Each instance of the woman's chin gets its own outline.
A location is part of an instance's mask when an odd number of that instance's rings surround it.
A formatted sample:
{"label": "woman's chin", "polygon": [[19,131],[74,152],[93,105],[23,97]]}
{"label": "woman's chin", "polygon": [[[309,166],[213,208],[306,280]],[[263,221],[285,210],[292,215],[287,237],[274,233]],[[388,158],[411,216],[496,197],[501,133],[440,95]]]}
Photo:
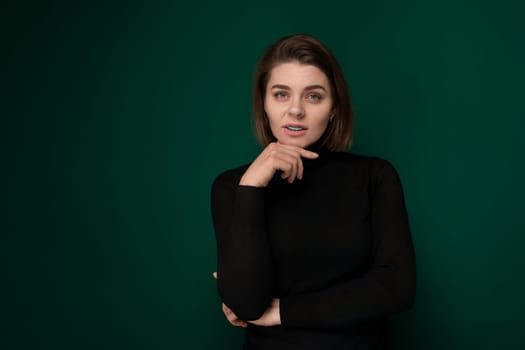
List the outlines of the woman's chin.
{"label": "woman's chin", "polygon": [[287,137],[277,138],[277,142],[281,144],[294,146],[302,148],[306,148],[308,145],[312,143],[305,139],[293,138]]}
{"label": "woman's chin", "polygon": [[305,142],[301,142],[293,140],[292,141],[288,140],[278,140],[278,143],[285,145],[296,146],[296,147],[305,148],[306,146]]}

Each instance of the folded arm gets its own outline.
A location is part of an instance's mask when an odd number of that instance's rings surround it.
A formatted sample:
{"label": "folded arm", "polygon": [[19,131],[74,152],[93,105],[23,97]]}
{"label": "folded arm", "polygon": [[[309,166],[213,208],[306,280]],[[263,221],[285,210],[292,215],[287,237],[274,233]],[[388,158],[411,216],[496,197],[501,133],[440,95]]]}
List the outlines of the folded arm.
{"label": "folded arm", "polygon": [[271,304],[272,298],[273,278],[271,252],[267,237],[264,204],[264,188],[238,185],[223,176],[219,176],[213,183],[211,196],[212,214],[217,242],[217,250],[218,288],[222,301],[241,319],[246,321],[259,319]]}

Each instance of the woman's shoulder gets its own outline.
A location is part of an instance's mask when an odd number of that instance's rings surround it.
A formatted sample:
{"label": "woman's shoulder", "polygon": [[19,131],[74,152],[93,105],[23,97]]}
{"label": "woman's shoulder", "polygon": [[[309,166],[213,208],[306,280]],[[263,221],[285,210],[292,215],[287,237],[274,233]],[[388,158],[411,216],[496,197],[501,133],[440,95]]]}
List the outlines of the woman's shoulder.
{"label": "woman's shoulder", "polygon": [[357,182],[367,184],[369,190],[372,195],[380,188],[393,190],[397,190],[400,186],[401,181],[397,171],[392,162],[382,157],[365,155],[348,152],[342,152],[333,155],[335,159],[343,165],[336,165],[338,172],[344,174],[345,177],[359,179]]}
{"label": "woman's shoulder", "polygon": [[236,167],[227,169],[219,173],[215,178],[213,182],[214,187],[218,185],[225,186],[235,186],[239,183],[242,176],[251,164],[252,163],[247,163]]}
{"label": "woman's shoulder", "polygon": [[389,168],[394,168],[393,164],[388,160],[384,158],[376,156],[365,155],[351,152],[333,152],[333,159],[340,162],[359,167],[367,168],[371,171],[376,172],[385,170]]}
{"label": "woman's shoulder", "polygon": [[349,171],[349,172],[361,174],[361,176],[369,178],[374,183],[381,182],[387,178],[399,179],[399,176],[396,168],[390,160],[377,156],[366,155],[349,152],[337,152],[333,154],[332,159],[334,162],[339,164],[338,167],[343,167]]}

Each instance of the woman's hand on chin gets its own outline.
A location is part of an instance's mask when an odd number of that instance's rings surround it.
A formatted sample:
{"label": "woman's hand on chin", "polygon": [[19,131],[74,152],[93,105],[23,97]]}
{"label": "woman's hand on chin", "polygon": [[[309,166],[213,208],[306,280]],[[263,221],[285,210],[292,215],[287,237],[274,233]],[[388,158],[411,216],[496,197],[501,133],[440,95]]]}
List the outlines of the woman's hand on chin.
{"label": "woman's hand on chin", "polygon": [[301,157],[313,159],[317,158],[318,154],[300,147],[291,145],[287,145],[277,142],[271,142],[265,148],[253,162],[243,175],[240,181],[239,185],[260,187],[266,187],[277,170],[283,171],[281,177],[291,183],[296,179],[302,179],[304,170]]}

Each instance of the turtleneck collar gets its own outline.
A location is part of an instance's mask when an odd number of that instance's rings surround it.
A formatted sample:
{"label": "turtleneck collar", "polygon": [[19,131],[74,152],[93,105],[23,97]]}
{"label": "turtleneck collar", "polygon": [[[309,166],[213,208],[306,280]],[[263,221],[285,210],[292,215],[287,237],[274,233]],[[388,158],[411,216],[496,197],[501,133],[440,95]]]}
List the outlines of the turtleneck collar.
{"label": "turtleneck collar", "polygon": [[312,159],[302,157],[304,167],[307,167],[322,163],[329,154],[331,152],[324,146],[322,146],[322,138],[320,138],[320,139],[305,148],[306,149],[310,151],[312,151],[319,154],[319,157]]}
{"label": "turtleneck collar", "polygon": [[318,153],[323,153],[328,152],[328,151],[325,146],[322,146],[322,138],[321,138],[317,140],[317,141],[310,145],[305,148],[305,149]]}

